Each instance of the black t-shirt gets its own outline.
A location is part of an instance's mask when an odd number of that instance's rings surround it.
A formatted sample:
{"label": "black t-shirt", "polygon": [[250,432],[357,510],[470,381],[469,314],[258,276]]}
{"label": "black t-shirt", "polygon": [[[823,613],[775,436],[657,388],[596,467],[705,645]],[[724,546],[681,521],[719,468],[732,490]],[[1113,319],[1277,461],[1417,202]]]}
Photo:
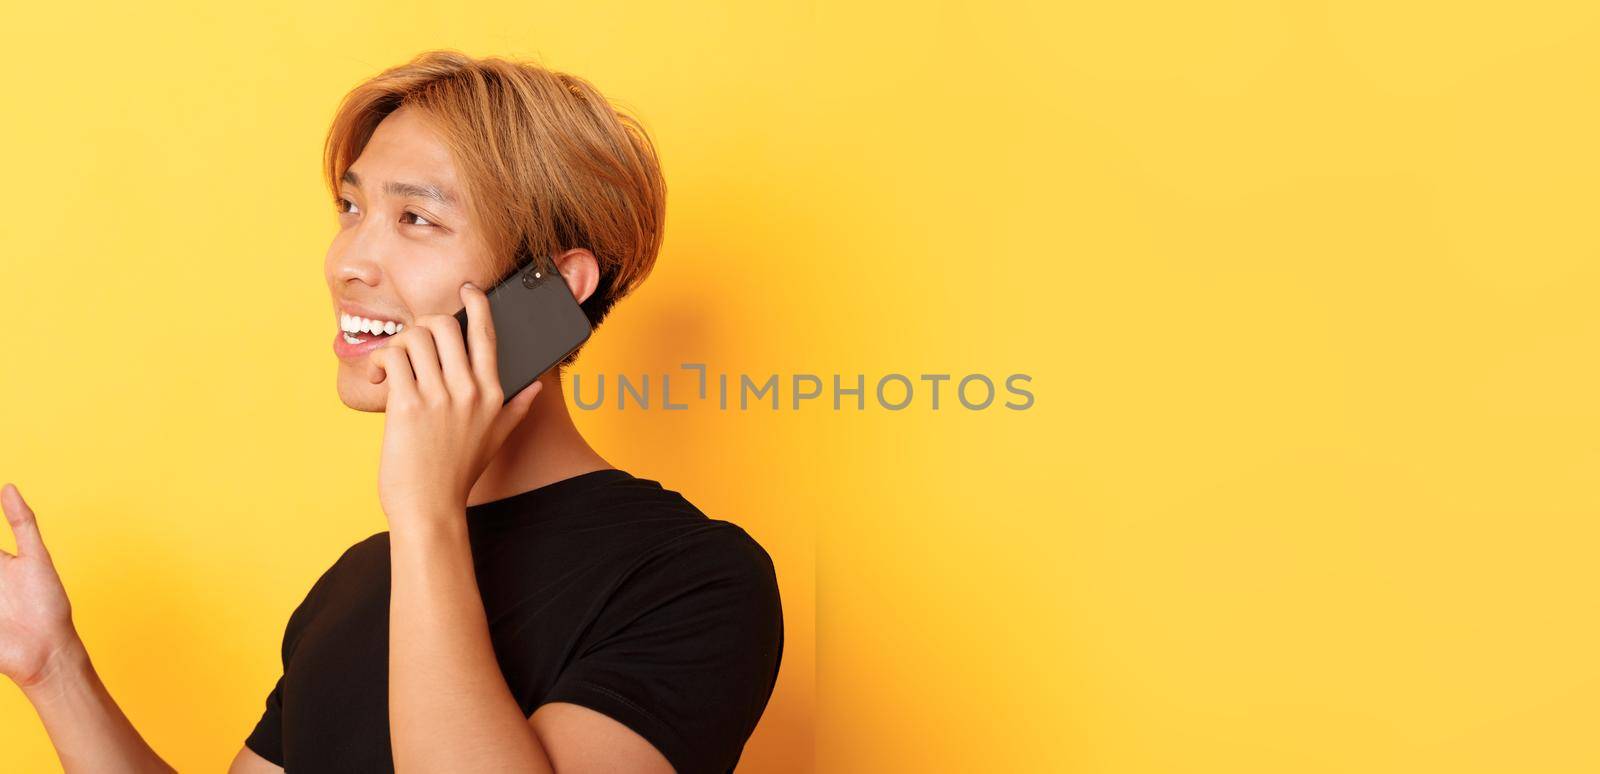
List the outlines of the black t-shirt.
{"label": "black t-shirt", "polygon": [[[709,518],[676,492],[618,469],[603,469],[466,509],[476,575],[500,669],[526,718],[546,702],[568,702],[592,708],[628,726],[656,746],[681,774],[732,771],[774,688],[785,636],[774,566],[767,552],[737,524]],[[318,772],[393,772],[387,709],[388,623],[391,583],[389,532],[380,532],[352,546],[323,574],[288,620],[282,647],[284,673],[266,699],[266,709],[245,744],[291,774]]]}

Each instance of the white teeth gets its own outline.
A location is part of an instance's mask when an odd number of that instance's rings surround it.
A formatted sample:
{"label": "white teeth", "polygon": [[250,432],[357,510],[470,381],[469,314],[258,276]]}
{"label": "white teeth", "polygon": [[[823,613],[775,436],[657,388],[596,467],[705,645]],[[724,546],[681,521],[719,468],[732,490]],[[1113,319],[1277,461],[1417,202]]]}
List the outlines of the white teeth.
{"label": "white teeth", "polygon": [[341,313],[340,322],[340,327],[342,331],[349,333],[393,334],[403,330],[405,326],[396,322],[379,320]]}

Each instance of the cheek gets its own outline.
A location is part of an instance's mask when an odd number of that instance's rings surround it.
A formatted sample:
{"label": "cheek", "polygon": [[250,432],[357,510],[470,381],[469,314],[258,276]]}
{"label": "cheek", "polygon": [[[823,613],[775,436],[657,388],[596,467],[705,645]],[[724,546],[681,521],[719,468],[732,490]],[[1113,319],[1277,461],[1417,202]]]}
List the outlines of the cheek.
{"label": "cheek", "polygon": [[413,315],[436,314],[452,314],[462,307],[459,291],[460,285],[472,278],[470,274],[456,266],[439,263],[433,265],[409,266],[392,270],[388,276],[399,299]]}

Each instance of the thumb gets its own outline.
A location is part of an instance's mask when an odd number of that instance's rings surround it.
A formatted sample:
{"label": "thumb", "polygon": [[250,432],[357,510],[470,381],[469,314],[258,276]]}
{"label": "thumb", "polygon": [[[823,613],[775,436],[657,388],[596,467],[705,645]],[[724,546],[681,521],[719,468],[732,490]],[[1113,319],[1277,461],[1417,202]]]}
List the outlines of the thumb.
{"label": "thumb", "polygon": [[7,483],[0,491],[0,502],[15,537],[19,556],[33,556],[49,561],[49,554],[43,543],[34,514],[22,497],[14,484]]}

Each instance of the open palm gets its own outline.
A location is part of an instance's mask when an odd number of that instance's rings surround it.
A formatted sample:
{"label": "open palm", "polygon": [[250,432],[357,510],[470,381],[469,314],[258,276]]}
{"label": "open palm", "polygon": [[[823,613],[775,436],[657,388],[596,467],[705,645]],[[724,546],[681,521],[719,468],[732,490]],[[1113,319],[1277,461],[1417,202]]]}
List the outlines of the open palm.
{"label": "open palm", "polygon": [[34,515],[14,485],[7,484],[0,492],[0,502],[15,539],[18,551],[16,555],[0,550],[0,672],[25,687],[43,678],[51,655],[75,640],[69,600],[40,534]]}

